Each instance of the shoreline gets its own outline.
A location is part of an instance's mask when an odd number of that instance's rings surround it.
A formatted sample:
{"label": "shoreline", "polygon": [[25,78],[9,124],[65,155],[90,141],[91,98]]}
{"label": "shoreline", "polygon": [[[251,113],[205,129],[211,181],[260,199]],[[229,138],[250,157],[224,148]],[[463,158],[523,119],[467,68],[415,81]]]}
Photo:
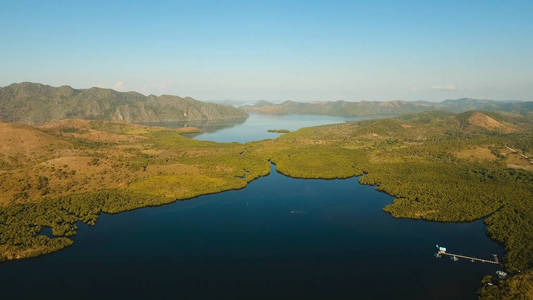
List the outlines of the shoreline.
{"label": "shoreline", "polygon": [[[344,177],[328,178],[322,177],[296,177],[278,170],[275,161],[268,160],[270,165],[269,172],[247,181],[245,186],[238,188],[231,188],[213,192],[199,194],[195,196],[186,198],[176,198],[174,199],[168,198],[168,201],[150,205],[136,207],[131,209],[126,209],[121,211],[109,212],[102,211],[98,214],[98,218],[101,214],[116,215],[142,209],[146,209],[171,205],[178,202],[185,201],[189,201],[203,196],[219,194],[226,192],[243,190],[247,187],[249,183],[272,174],[272,168],[277,173],[288,178],[302,180],[324,180],[329,181],[353,179],[357,179],[357,184],[365,186],[374,187],[375,191],[385,194],[393,198],[389,205],[396,199],[396,196],[384,190],[380,190],[376,188],[380,184],[369,184],[361,183],[359,179],[369,173],[365,172]],[[502,207],[488,215],[469,221],[441,221],[424,219],[423,217],[419,218],[403,217],[394,216],[383,207],[380,210],[394,219],[404,219],[412,221],[419,221],[446,224],[464,224],[471,223],[483,220],[484,232],[485,236],[502,248],[503,255],[505,255],[505,249],[504,244],[488,235],[487,227],[485,223],[485,219],[498,211]],[[8,259],[1,263],[15,262],[27,259],[33,259],[50,254],[58,252],[73,245],[74,241],[72,243],[62,248],[34,256],[11,259]],[[92,227],[96,226],[97,220],[95,224],[89,224],[80,220],[76,221]],[[69,236],[54,236],[52,233],[52,238],[56,238],[65,237],[70,239]],[[77,236],[77,231],[75,234],[70,236]]]}

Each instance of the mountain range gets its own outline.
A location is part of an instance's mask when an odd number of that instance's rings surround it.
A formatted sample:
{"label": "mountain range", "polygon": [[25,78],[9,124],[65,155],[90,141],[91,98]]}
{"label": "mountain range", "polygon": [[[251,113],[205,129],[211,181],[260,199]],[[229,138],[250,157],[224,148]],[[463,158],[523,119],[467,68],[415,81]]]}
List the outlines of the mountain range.
{"label": "mountain range", "polygon": [[394,116],[409,113],[415,113],[436,110],[441,110],[455,113],[459,113],[474,110],[512,112],[520,114],[524,116],[533,116],[533,101],[501,101],[464,98],[453,100],[445,100],[441,102],[415,101],[404,101],[400,100],[390,101],[363,101],[357,102],[341,101],[319,102],[304,102],[286,101],[280,104],[276,104],[265,101],[260,101],[255,104],[241,107],[246,111],[254,113],[275,114],[314,114],[344,116],[368,116],[373,115]]}
{"label": "mountain range", "polygon": [[156,96],[152,95],[146,96],[136,92],[121,92],[110,89],[99,88],[95,87],[87,89],[75,89],[69,86],[54,87],[37,83],[25,82],[12,84],[8,86],[0,88],[0,121],[7,122],[30,124],[40,124],[51,121],[65,119],[78,119],[124,121],[137,123],[146,122],[172,122],[206,120],[219,120],[244,119],[249,116],[241,109],[235,107],[203,102],[188,97],[182,98],[177,96],[167,95]]}
{"label": "mountain range", "polygon": [[54,87],[37,83],[16,83],[0,88],[0,121],[27,124],[40,124],[57,120],[72,119],[122,121],[138,123],[243,120],[247,118],[249,113],[278,114],[316,114],[352,117],[363,116],[395,116],[404,114],[438,110],[459,113],[474,110],[508,112],[528,117],[533,117],[533,101],[501,101],[466,98],[438,102],[397,100],[393,101],[332,101],[302,102],[288,101],[278,104],[260,100],[256,104],[237,107],[199,101],[189,97],[144,95],[136,92],[120,92],[115,90],[95,87],[87,89],[75,89],[69,86]]}

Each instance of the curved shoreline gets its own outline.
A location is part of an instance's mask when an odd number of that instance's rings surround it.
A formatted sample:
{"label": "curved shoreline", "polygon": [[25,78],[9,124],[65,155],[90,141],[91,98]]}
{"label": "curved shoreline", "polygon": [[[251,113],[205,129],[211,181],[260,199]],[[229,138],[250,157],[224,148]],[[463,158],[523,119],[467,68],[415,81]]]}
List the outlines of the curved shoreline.
{"label": "curved shoreline", "polygon": [[[428,128],[427,142],[413,142],[409,130],[419,135],[416,123],[407,119],[392,119],[309,128],[287,134],[279,138],[248,143],[221,143],[197,141],[176,137],[173,130],[144,128],[131,131],[126,124],[117,129],[113,124],[103,124],[98,129],[105,133],[125,136],[134,142],[113,145],[79,144],[85,151],[121,151],[119,159],[106,161],[117,164],[117,170],[111,170],[112,182],[122,182],[121,186],[128,186],[115,195],[113,190],[100,189],[95,200],[87,199],[92,193],[72,194],[54,204],[52,199],[37,208],[63,209],[62,218],[58,223],[48,219],[33,224],[30,218],[37,216],[26,214],[31,224],[7,224],[6,229],[11,231],[18,226],[29,233],[20,235],[23,239],[33,232],[32,226],[52,226],[56,242],[64,243],[47,249],[55,252],[71,244],[60,242],[76,232],[71,216],[92,226],[101,213],[116,214],[142,208],[155,207],[196,198],[201,196],[246,188],[251,181],[271,174],[274,167],[277,173],[290,178],[324,180],[339,180],[358,177],[358,184],[372,186],[374,190],[390,195],[394,199],[381,210],[396,219],[420,220],[441,223],[468,223],[483,219],[486,236],[504,248],[506,268],[513,272],[528,265],[530,258],[516,242],[527,237],[527,214],[512,214],[528,204],[522,201],[533,178],[523,171],[510,171],[504,167],[504,159],[491,163],[459,159],[453,155],[461,149],[481,145],[498,152],[494,145],[514,141],[522,135],[496,135],[470,134],[463,144],[459,144],[463,133],[441,137],[437,126]],[[34,251],[40,243],[12,244],[19,236],[14,236],[0,247],[2,251]],[[436,122],[443,122],[447,126],[451,117],[428,114]],[[19,259],[47,254],[42,252],[30,254],[26,253]],[[64,140],[77,146],[75,138]],[[88,167],[98,170],[98,161]],[[56,138],[63,138],[61,126]],[[51,180],[64,180],[56,174]],[[83,134],[82,130],[72,131],[77,134]],[[92,129],[90,121],[87,126]]]}
{"label": "curved shoreline", "polygon": [[[177,202],[193,200],[203,196],[219,194],[226,192],[244,190],[248,185],[248,184],[260,178],[267,177],[272,174],[272,168],[277,173],[288,178],[304,180],[325,180],[329,181],[353,179],[357,179],[357,184],[373,187],[375,191],[385,194],[395,199],[397,196],[391,194],[384,190],[380,190],[376,188],[380,184],[369,184],[361,183],[359,179],[369,173],[365,172],[350,176],[333,178],[309,177],[299,177],[284,173],[278,170],[274,161],[268,160],[271,166],[268,173],[254,178],[246,182],[246,185],[240,188],[231,188],[214,192],[199,194],[195,196],[186,198],[178,198],[172,199],[167,202],[137,207],[120,211],[112,212],[101,211],[98,215],[102,214],[115,215],[141,209],[159,207],[173,204]],[[495,212],[490,213],[489,215],[468,221],[438,221],[421,218],[400,217],[392,215],[391,213],[386,211],[384,208],[380,209],[394,219],[406,219],[414,221],[420,221],[444,224],[461,224],[472,223],[480,220],[484,220]],[[35,256],[7,260],[5,262],[36,258],[53,253],[58,252],[73,245],[74,241],[72,243],[62,248]],[[484,224],[485,229],[484,232],[487,237],[492,241],[498,244],[502,249],[502,251],[505,255],[505,250],[504,245],[487,234],[486,225]],[[89,224],[80,220],[78,221],[89,226],[96,226],[96,224]],[[76,233],[72,236],[78,235]]]}

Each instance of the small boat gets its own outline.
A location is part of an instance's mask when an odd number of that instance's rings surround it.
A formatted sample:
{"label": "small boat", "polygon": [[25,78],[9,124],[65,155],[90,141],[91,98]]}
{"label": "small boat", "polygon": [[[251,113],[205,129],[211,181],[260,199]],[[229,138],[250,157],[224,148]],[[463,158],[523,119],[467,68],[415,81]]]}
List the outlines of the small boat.
{"label": "small boat", "polygon": [[451,260],[456,261],[460,260],[455,256],[453,256],[452,255]]}

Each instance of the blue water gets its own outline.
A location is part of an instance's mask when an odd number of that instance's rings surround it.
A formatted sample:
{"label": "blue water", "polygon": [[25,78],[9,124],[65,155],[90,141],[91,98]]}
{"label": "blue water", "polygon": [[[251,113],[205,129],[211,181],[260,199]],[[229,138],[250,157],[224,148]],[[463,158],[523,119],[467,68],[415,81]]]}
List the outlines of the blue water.
{"label": "blue water", "polygon": [[392,200],[390,196],[375,191],[373,187],[358,184],[355,178],[340,180],[314,180],[292,179],[279,174],[273,168],[270,175],[252,182],[245,189],[204,196],[159,207],[141,209],[116,215],[102,215],[95,227],[81,225],[73,247],[35,259],[5,263],[0,268],[0,280],[3,299],[36,298],[65,298],[126,297],[151,299],[168,298],[177,299],[269,299],[274,298],[339,299],[473,299],[482,275],[498,270],[492,265],[433,258],[434,246],[437,242],[459,253],[488,258],[492,252],[501,254],[501,249],[485,236],[483,223],[447,224],[395,219],[382,211],[382,207]]}
{"label": "blue water", "polygon": [[[278,174],[272,165],[271,175],[251,182],[245,189],[204,196],[159,207],[145,208],[116,215],[102,214],[94,228],[81,223],[73,246],[55,253],[33,259],[9,262],[0,265],[0,286],[2,299],[55,299],[114,298],[169,299],[407,299],[475,299],[482,275],[495,273],[498,266],[433,257],[436,244],[445,245],[450,251],[490,259],[492,253],[502,254],[501,248],[486,237],[482,221],[467,223],[436,223],[393,218],[381,209],[393,200],[391,196],[375,191],[373,187],[360,185],[355,178],[340,180],[312,180],[294,179]],[[272,128],[295,129],[318,121],[315,117],[288,116],[266,120],[267,116],[254,116],[245,122],[197,138],[225,141],[257,140],[272,135],[265,131]],[[328,122],[333,119],[324,118],[320,122]]]}
{"label": "blue water", "polygon": [[280,133],[271,133],[267,131],[270,129],[286,129],[292,131],[305,127],[329,124],[342,123],[348,121],[353,121],[367,119],[363,117],[345,117],[314,115],[283,115],[279,116],[273,115],[251,114],[245,122],[219,129],[213,132],[207,128],[208,131],[193,138],[200,140],[207,140],[219,142],[239,142],[243,143],[253,141],[278,137]]}

